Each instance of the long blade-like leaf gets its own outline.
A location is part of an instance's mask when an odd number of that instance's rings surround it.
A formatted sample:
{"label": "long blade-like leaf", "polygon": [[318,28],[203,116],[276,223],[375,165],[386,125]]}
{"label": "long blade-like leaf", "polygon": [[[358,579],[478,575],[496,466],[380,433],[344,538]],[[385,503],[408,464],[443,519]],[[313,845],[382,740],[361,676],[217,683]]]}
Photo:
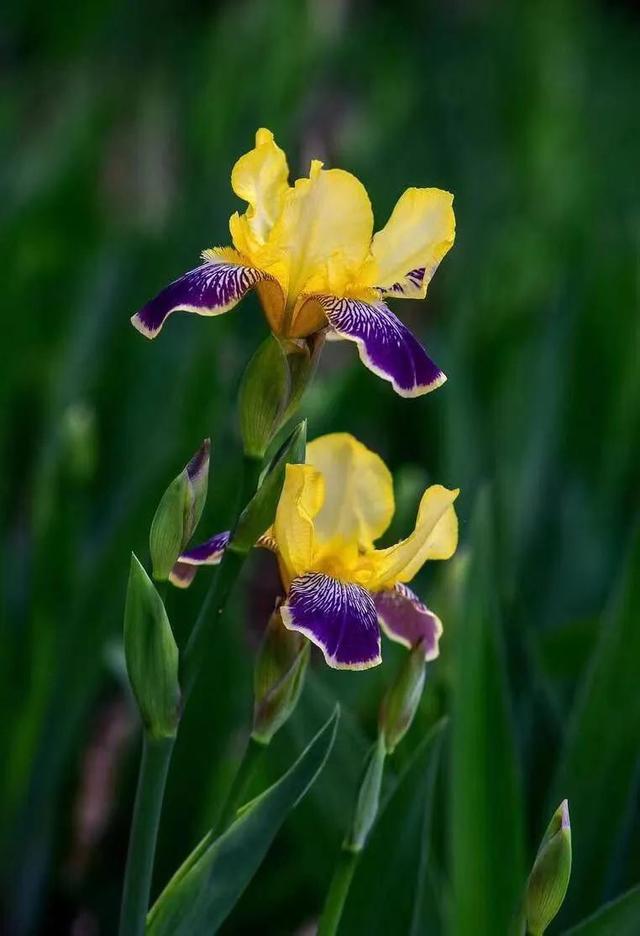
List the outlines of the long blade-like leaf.
{"label": "long blade-like leaf", "polygon": [[279,781],[245,807],[227,832],[216,840],[210,833],[197,847],[169,883],[150,912],[147,927],[147,936],[209,936],[216,931],[232,909],[259,866],[283,821],[315,780],[324,765],[334,742],[339,712],[337,706],[331,717],[290,769]]}
{"label": "long blade-like leaf", "polygon": [[497,576],[494,564],[490,497],[487,491],[481,494],[475,510],[471,531],[471,552],[455,626],[451,783],[451,829],[453,896],[453,918],[451,930],[457,936],[495,936],[508,931],[524,880],[521,787],[512,728],[506,667],[498,627],[496,604]]}
{"label": "long blade-like leaf", "polygon": [[640,693],[638,689],[638,662],[640,658],[640,529],[634,539],[615,599],[602,625],[600,638],[571,716],[562,760],[552,788],[551,801],[569,798],[574,839],[574,860],[571,883],[562,917],[572,921],[593,912],[611,893],[608,889],[617,884],[621,890],[631,882],[627,879],[611,879],[610,867],[636,777],[640,718]]}
{"label": "long blade-like leaf", "polygon": [[581,923],[567,931],[563,936],[636,936],[640,931],[640,884],[605,906]]}
{"label": "long blade-like leaf", "polygon": [[436,932],[435,928],[427,928],[424,909],[425,891],[428,887],[428,863],[430,858],[432,810],[444,720],[436,725],[423,740],[399,780],[376,824],[369,843],[364,852],[351,887],[340,930],[343,934],[366,934],[370,936],[385,936],[390,933],[417,935]]}

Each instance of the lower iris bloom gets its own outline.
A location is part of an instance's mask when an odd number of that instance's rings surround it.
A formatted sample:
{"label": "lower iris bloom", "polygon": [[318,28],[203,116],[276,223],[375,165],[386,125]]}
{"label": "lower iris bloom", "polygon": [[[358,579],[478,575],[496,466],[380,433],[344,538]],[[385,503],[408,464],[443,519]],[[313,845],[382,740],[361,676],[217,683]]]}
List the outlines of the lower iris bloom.
{"label": "lower iris bloom", "polygon": [[257,131],[255,148],[240,158],[232,169],[231,184],[235,193],[249,205],[245,212],[231,215],[230,230],[233,247],[205,249],[202,264],[171,283],[131,318],[134,326],[148,338],[156,337],[170,314],[179,310],[212,317],[228,311],[255,287],[272,331],[281,338],[303,339],[326,329],[327,337],[355,342],[361,359],[370,370],[391,383],[398,394],[408,397],[420,395],[440,386],[446,378],[413,335],[386,305],[384,298],[424,298],[432,276],[455,239],[455,223],[451,193],[435,188],[409,188],[399,198],[386,225],[374,235],[372,206],[364,186],[352,174],[340,169],[325,170],[321,162],[313,160],[308,178],[301,178],[290,187],[286,155],[276,144],[272,133],[264,128]]}
{"label": "lower iris bloom", "polygon": [[[440,620],[407,586],[428,559],[449,559],[457,548],[458,526],[453,503],[459,492],[436,484],[428,488],[421,499],[414,532],[392,547],[378,548],[373,544],[386,532],[394,513],[393,480],[383,460],[346,432],[323,436],[308,445],[306,465],[288,465],[273,527],[260,542],[276,552],[286,596],[280,608],[284,625],[305,635],[322,650],[327,664],[338,669],[366,669],[381,662],[380,627],[392,639],[410,648],[422,643],[427,661],[436,657],[442,628]],[[172,580],[177,584],[188,584],[198,564],[218,562],[224,547],[223,534],[182,555]]]}

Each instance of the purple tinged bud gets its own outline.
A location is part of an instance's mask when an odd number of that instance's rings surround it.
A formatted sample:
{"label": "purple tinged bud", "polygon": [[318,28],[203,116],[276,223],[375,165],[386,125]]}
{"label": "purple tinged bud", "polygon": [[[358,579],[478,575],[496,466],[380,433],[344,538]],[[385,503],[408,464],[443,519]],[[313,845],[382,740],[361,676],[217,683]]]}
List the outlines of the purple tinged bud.
{"label": "purple tinged bud", "polygon": [[183,470],[171,483],[164,493],[152,521],[149,544],[154,579],[161,581],[167,580],[179,556],[184,550],[193,535],[203,511],[207,495],[211,443],[209,439],[205,439],[201,446]]}
{"label": "purple tinged bud", "polygon": [[276,610],[270,617],[256,662],[254,673],[254,712],[252,738],[262,744],[268,744],[276,733],[287,721],[295,709],[303,686],[310,653],[310,644],[303,636],[284,627],[279,610]]}
{"label": "purple tinged bud", "polygon": [[542,936],[561,908],[569,885],[572,859],[572,845],[568,803],[565,799],[555,812],[543,837],[527,884],[525,900],[525,913],[528,932],[533,936]]}
{"label": "purple tinged bud", "polygon": [[379,720],[379,732],[387,754],[391,754],[409,729],[421,700],[425,681],[425,653],[422,641],[407,654],[395,679],[385,696],[380,709]]}

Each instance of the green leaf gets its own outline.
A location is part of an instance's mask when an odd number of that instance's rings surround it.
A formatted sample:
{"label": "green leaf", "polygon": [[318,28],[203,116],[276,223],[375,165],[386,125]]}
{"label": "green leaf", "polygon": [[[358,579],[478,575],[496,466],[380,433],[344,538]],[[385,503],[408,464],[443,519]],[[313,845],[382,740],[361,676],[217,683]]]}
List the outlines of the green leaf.
{"label": "green leaf", "polygon": [[272,525],[284,481],[287,464],[304,463],[306,447],[306,421],[303,421],[294,429],[269,468],[260,486],[240,517],[229,548],[240,553],[246,553],[253,547],[259,538]]}
{"label": "green leaf", "polygon": [[258,868],[285,818],[305,794],[323,768],[334,742],[339,714],[337,706],[332,715],[291,768],[278,782],[244,807],[228,831],[216,840],[210,832],[175,874],[149,913],[147,928],[147,936],[197,936],[215,933],[230,912]]}
{"label": "green leaf", "polygon": [[366,848],[357,867],[343,914],[340,932],[346,934],[366,934],[370,936],[387,936],[390,932],[412,936],[434,933],[437,922],[427,910],[427,898],[431,845],[432,807],[443,732],[446,723],[443,719],[423,739],[398,780],[394,790],[384,803]]}
{"label": "green leaf", "polygon": [[635,535],[615,598],[602,624],[600,637],[570,717],[566,743],[551,795],[555,799],[568,798],[571,805],[574,851],[572,882],[561,917],[576,919],[593,911],[605,896],[606,888],[611,886],[609,871],[637,772],[638,728],[640,721],[640,696],[637,673],[640,656],[640,575],[640,530]]}
{"label": "green leaf", "polygon": [[594,914],[576,926],[565,932],[564,936],[636,936],[640,931],[640,884],[601,908]]}
{"label": "green leaf", "polygon": [[147,731],[155,738],[175,736],[179,715],[180,691],[178,680],[178,650],[163,603],[155,587],[136,556],[132,554],[125,610],[124,629],[124,647],[128,677]]}
{"label": "green leaf", "polygon": [[507,932],[524,885],[522,792],[513,733],[506,666],[498,623],[496,595],[499,580],[494,561],[490,495],[483,490],[476,505],[471,527],[471,546],[461,603],[452,625],[454,629],[451,781],[451,822],[453,901],[453,932],[458,936],[492,936]]}
{"label": "green leaf", "polygon": [[280,426],[290,394],[291,380],[286,354],[279,340],[273,335],[269,335],[258,348],[246,367],[240,388],[239,399],[240,426],[245,454],[252,457],[262,458]]}

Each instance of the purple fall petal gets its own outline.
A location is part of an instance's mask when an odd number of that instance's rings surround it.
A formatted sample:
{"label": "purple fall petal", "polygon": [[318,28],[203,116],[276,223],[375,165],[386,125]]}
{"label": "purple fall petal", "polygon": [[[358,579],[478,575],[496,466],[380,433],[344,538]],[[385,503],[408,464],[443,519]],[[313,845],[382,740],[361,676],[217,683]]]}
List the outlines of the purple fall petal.
{"label": "purple fall petal", "polygon": [[168,580],[177,587],[186,588],[190,585],[195,577],[199,565],[215,565],[220,562],[230,538],[230,531],[225,531],[215,535],[201,544],[182,553],[175,564]]}
{"label": "purple fall petal", "polygon": [[169,315],[176,311],[183,311],[209,316],[221,314],[229,310],[258,282],[267,277],[260,270],[238,264],[223,262],[206,262],[195,269],[183,275],[164,289],[133,316],[131,322],[145,337],[152,338],[158,334]]}
{"label": "purple fall petal", "polygon": [[303,634],[320,647],[329,666],[339,669],[365,669],[380,664],[380,634],[375,607],[371,594],[360,586],[343,582],[321,573],[308,573],[292,581],[287,599],[280,609],[285,627]]}
{"label": "purple fall petal", "polygon": [[230,538],[230,531],[225,531],[215,535],[201,544],[190,549],[181,554],[179,558],[179,562],[190,565],[214,565],[219,563]]}
{"label": "purple fall petal", "polygon": [[197,572],[197,566],[187,564],[177,561],[174,565],[169,577],[170,583],[179,588],[188,588],[194,579]]}
{"label": "purple fall petal", "polygon": [[329,323],[339,337],[357,343],[360,358],[369,369],[384,379],[390,381],[398,394],[407,397],[419,396],[432,390],[444,383],[446,377],[430,358],[414,336],[382,301],[370,303],[355,299],[322,296],[317,298],[322,305]]}
{"label": "purple fall petal", "polygon": [[379,623],[389,638],[410,648],[422,642],[426,660],[432,660],[439,655],[439,641],[442,631],[442,625],[440,619],[422,603],[412,590],[405,585],[399,584],[392,589],[376,593],[374,599]]}

